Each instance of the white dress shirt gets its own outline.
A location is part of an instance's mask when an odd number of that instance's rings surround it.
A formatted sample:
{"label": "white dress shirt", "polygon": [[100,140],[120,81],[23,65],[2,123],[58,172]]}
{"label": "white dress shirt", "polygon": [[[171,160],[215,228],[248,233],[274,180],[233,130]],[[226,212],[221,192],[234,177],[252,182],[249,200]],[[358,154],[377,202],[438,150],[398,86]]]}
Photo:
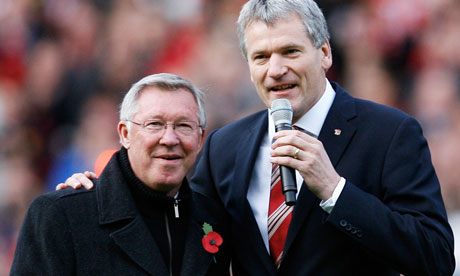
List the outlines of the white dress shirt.
{"label": "white dress shirt", "polygon": [[[270,109],[267,113],[268,119],[268,132],[263,139],[255,164],[255,168],[253,172],[248,190],[247,197],[261,233],[268,252],[269,252],[268,233],[267,222],[270,194],[271,172],[272,165],[269,161],[271,149],[271,144],[275,131],[274,123],[270,115]],[[335,97],[335,92],[327,79],[325,79],[326,83],[326,88],[324,94],[316,104],[294,124],[295,125],[317,136],[318,136]],[[332,197],[326,201],[322,201],[320,205],[326,212],[330,213],[342,190],[346,180],[342,178],[334,191]],[[298,171],[296,172],[297,191],[300,191],[303,181],[303,179]]]}

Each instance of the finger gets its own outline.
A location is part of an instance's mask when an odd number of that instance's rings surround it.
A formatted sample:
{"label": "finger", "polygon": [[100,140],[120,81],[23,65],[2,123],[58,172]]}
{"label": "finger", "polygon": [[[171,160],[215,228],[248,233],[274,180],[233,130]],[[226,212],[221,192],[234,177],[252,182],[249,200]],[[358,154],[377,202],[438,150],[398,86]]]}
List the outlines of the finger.
{"label": "finger", "polygon": [[298,148],[297,147],[294,153],[294,158],[296,159],[300,159],[299,152],[300,154],[300,149]]}
{"label": "finger", "polygon": [[291,146],[296,147],[300,147],[300,144],[305,144],[300,139],[294,136],[281,136],[273,142],[271,146],[272,150],[276,150],[280,148]]}
{"label": "finger", "polygon": [[55,189],[57,190],[55,191],[60,190],[64,189],[68,187],[65,183],[59,183],[56,187]]}
{"label": "finger", "polygon": [[93,179],[97,179],[97,176],[94,172],[86,171],[85,170],[84,174],[87,178],[95,180]]}
{"label": "finger", "polygon": [[282,137],[291,136],[296,136],[306,141],[313,141],[317,139],[313,137],[302,131],[298,130],[284,130],[275,133],[273,138],[276,139],[278,139]]}
{"label": "finger", "polygon": [[68,188],[71,188],[78,189],[82,186],[79,183],[71,180],[66,180],[66,182],[64,183],[60,183],[56,186],[56,190],[60,190]]}
{"label": "finger", "polygon": [[301,148],[298,147],[293,145],[283,145],[281,146],[275,147],[271,152],[271,156],[274,157],[282,156],[287,157],[296,158],[294,159],[299,159],[300,151],[301,153]]}
{"label": "finger", "polygon": [[298,171],[301,165],[301,161],[298,160],[290,156],[277,156],[275,157],[270,157],[269,161],[274,164],[278,164],[280,166],[286,166],[292,168]]}
{"label": "finger", "polygon": [[90,190],[94,188],[94,185],[90,178],[88,178],[93,176],[90,172],[86,172],[83,174],[81,173],[75,174],[70,178],[69,179],[69,180],[75,176],[75,179],[72,179],[71,182],[73,184],[83,186],[85,189]]}
{"label": "finger", "polygon": [[[309,139],[308,135],[301,133],[295,133],[291,132],[286,132],[275,137],[274,136],[275,140],[272,144],[272,148],[280,147],[281,146],[290,145],[294,146],[298,148],[303,148],[301,147],[306,146],[314,141],[310,140],[311,136]],[[294,131],[297,132],[299,131]]]}
{"label": "finger", "polygon": [[81,181],[79,180],[79,176],[84,175],[80,173],[75,173],[77,174],[74,174],[66,180],[64,184],[68,186],[66,187],[71,187],[75,189],[79,189],[81,186]]}

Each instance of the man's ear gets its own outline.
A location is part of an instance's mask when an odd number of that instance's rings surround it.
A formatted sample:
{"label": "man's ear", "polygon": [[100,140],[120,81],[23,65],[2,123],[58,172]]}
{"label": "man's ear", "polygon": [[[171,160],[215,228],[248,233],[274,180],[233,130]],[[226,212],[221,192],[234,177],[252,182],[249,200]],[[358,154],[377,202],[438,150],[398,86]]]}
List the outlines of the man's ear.
{"label": "man's ear", "polygon": [[200,139],[199,150],[200,152],[204,144],[205,140],[205,135],[206,131],[203,127],[201,130]]}
{"label": "man's ear", "polygon": [[320,49],[322,53],[321,64],[323,69],[327,72],[328,70],[332,65],[332,52],[329,41],[326,41],[320,48]]}
{"label": "man's ear", "polygon": [[127,123],[129,122],[125,121],[120,121],[118,124],[118,132],[120,139],[120,143],[127,149],[131,148],[130,147],[131,142],[130,141],[130,137]]}

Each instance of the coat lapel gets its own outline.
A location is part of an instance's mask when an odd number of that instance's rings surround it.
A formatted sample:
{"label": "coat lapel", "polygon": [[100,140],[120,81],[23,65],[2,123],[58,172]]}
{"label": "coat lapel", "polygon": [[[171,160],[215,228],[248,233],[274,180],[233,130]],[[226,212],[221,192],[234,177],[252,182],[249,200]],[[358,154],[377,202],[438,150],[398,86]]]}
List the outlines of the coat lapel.
{"label": "coat lapel", "polygon": [[[233,197],[232,200],[235,201],[235,208],[238,208],[236,214],[244,214],[249,211],[252,213],[247,197],[247,193],[254,168],[255,163],[262,139],[263,139],[267,131],[268,118],[267,117],[267,111],[262,111],[255,121],[241,137],[238,143],[239,148],[236,157],[235,163],[233,184],[231,188],[234,190],[230,193]],[[242,217],[236,217],[235,219],[241,222]]]}
{"label": "coat lapel", "polygon": [[206,252],[203,248],[202,242],[201,241],[204,235],[202,227],[196,220],[192,220],[190,223],[187,235],[182,266],[181,275],[190,275],[191,271],[196,275],[205,275],[208,270],[212,260],[210,253]]}
{"label": "coat lapel", "polygon": [[[335,83],[331,83],[336,92],[336,96],[318,138],[322,143],[330,159],[333,166],[336,167],[342,155],[354,134],[357,129],[351,120],[356,117],[356,115],[353,98]],[[288,253],[289,249],[292,245],[302,226],[306,222],[308,217],[314,206],[319,206],[320,200],[308,189],[304,183],[299,193],[288,232],[285,248],[285,257]]]}
{"label": "coat lapel", "polygon": [[288,230],[288,234],[286,240],[283,258],[288,254],[289,250],[298,234],[302,226],[306,220],[313,208],[312,208],[315,204],[319,204],[319,199],[303,184],[298,196],[296,204],[294,208],[291,223]]}
{"label": "coat lapel", "polygon": [[143,220],[138,216],[130,223],[124,227],[110,234],[114,241],[132,260],[149,273],[153,275],[168,275],[168,270],[165,263],[155,242]]}
{"label": "coat lapel", "polygon": [[106,225],[122,221],[130,221],[127,224],[123,223],[109,235],[122,251],[141,267],[146,271],[152,275],[168,275],[168,271],[160,252],[151,234],[137,210],[133,199],[122,174],[117,160],[118,152],[112,158],[96,183],[96,190],[99,218],[100,225]]}
{"label": "coat lapel", "polygon": [[334,167],[336,166],[347,146],[350,142],[356,130],[356,127],[352,119],[357,116],[353,98],[339,86],[334,83],[331,84],[336,92],[336,96],[320,133],[319,139],[323,144]]}
{"label": "coat lapel", "polygon": [[265,110],[260,112],[255,121],[241,137],[239,143],[240,147],[235,162],[235,171],[233,185],[238,191],[233,195],[236,202],[235,207],[239,209],[235,213],[240,215],[232,219],[238,221],[238,225],[245,226],[240,230],[245,232],[251,242],[255,253],[262,263],[263,267],[267,269],[267,275],[273,274],[274,270],[274,266],[271,258],[267,251],[261,235],[251,207],[247,199],[247,194],[256,159],[259,151],[262,140],[265,136],[268,130],[268,119],[267,111]]}

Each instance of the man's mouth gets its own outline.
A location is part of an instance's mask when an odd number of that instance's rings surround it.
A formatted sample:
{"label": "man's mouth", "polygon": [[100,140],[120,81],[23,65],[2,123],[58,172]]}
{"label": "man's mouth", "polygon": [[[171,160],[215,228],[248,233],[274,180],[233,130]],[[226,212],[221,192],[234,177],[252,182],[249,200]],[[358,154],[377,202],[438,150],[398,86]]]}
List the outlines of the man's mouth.
{"label": "man's mouth", "polygon": [[166,160],[177,160],[182,158],[178,155],[160,155],[162,156],[158,156],[158,158]]}
{"label": "man's mouth", "polygon": [[295,87],[297,85],[293,84],[284,84],[286,85],[281,85],[272,87],[270,90],[273,91],[281,91],[291,89]]}

